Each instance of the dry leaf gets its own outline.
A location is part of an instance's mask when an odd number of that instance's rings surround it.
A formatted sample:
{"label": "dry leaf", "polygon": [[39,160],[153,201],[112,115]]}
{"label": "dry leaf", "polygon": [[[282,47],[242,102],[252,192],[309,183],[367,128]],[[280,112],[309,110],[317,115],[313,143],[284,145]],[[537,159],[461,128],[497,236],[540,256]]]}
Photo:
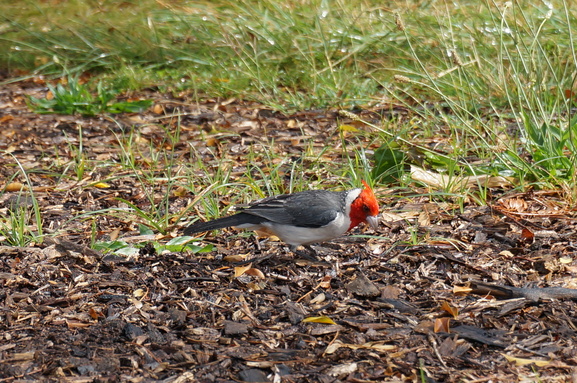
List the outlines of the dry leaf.
{"label": "dry leaf", "polygon": [[13,120],[15,118],[11,115],[7,115],[0,117],[0,124]]}
{"label": "dry leaf", "polygon": [[339,130],[343,132],[357,132],[358,130],[357,128],[351,125],[343,124],[339,126]]}
{"label": "dry leaf", "polygon": [[327,354],[331,354],[341,347],[345,348],[349,348],[353,350],[364,349],[373,350],[381,352],[390,351],[395,351],[398,347],[394,345],[387,344],[383,341],[368,342],[361,344],[349,344],[336,340],[327,347],[324,353]]}
{"label": "dry leaf", "polygon": [[128,300],[132,305],[138,309],[141,309],[144,305],[141,300],[138,299],[133,297],[129,297]]}
{"label": "dry leaf", "polygon": [[358,367],[357,363],[353,362],[351,363],[343,364],[334,366],[328,369],[325,373],[330,376],[337,376],[345,374],[350,374],[354,372],[358,369]]}
{"label": "dry leaf", "polygon": [[310,304],[314,304],[321,303],[325,301],[326,297],[324,293],[321,293],[317,295],[312,299],[311,298]]}
{"label": "dry leaf", "polygon": [[66,322],[67,325],[69,329],[86,328],[91,326],[91,323],[79,322],[81,321],[75,320],[71,320],[67,319]]}
{"label": "dry leaf", "polygon": [[96,320],[99,318],[104,318],[104,314],[102,312],[98,311],[96,311],[93,307],[89,308],[89,314],[92,319]]}
{"label": "dry leaf", "polygon": [[309,317],[302,320],[302,322],[316,323],[331,324],[336,324],[333,320],[326,316],[318,316],[316,317]]}
{"label": "dry leaf", "polygon": [[262,282],[250,282],[246,284],[247,289],[255,291],[257,291],[261,290],[266,287],[266,283]]}
{"label": "dry leaf", "polygon": [[442,304],[441,309],[456,319],[458,315],[458,309],[454,307],[453,307],[446,301],[445,300]]}
{"label": "dry leaf", "polygon": [[498,202],[504,207],[509,210],[512,210],[518,212],[524,212],[527,210],[528,206],[527,202],[523,199],[519,198],[510,198],[506,199],[502,199]]}
{"label": "dry leaf", "polygon": [[155,104],[152,109],[152,112],[156,114],[161,114],[163,113],[163,109],[161,105],[159,104]]}
{"label": "dry leaf", "polygon": [[419,215],[417,220],[420,226],[426,227],[431,225],[431,221],[429,213],[427,210],[423,210]]}
{"label": "dry leaf", "polygon": [[23,190],[27,190],[27,187],[23,184],[19,182],[13,182],[8,184],[7,184],[5,188],[5,191],[10,192],[20,191]]}
{"label": "dry leaf", "polygon": [[444,318],[439,318],[435,319],[434,326],[434,331],[435,333],[440,332],[450,332],[450,322],[451,318],[447,317],[442,317]]}
{"label": "dry leaf", "polygon": [[453,291],[454,294],[459,295],[468,295],[472,290],[473,289],[468,286],[454,286]]}
{"label": "dry leaf", "polygon": [[223,259],[224,261],[233,263],[238,262],[244,261],[247,257],[249,254],[247,253],[245,254],[237,254],[225,256]]}
{"label": "dry leaf", "polygon": [[245,275],[249,275],[257,278],[264,279],[265,279],[265,275],[263,274],[261,270],[254,268],[250,268],[244,272]]}
{"label": "dry leaf", "polygon": [[112,241],[114,241],[119,237],[121,228],[117,228],[110,232],[109,236]]}
{"label": "dry leaf", "polygon": [[373,342],[369,342],[358,345],[344,344],[342,345],[353,349],[370,349],[380,351],[389,351],[396,350],[398,346],[387,344],[385,344],[384,341],[375,341]]}
{"label": "dry leaf", "polygon": [[330,287],[331,279],[333,279],[329,276],[325,276],[319,284],[319,287],[326,289],[329,289]]}
{"label": "dry leaf", "polygon": [[248,270],[252,268],[252,262],[251,264],[244,266],[239,266],[234,268],[234,277],[237,278],[243,275]]}
{"label": "dry leaf", "polygon": [[402,290],[395,286],[391,285],[386,285],[381,291],[381,298],[390,299],[398,299],[401,292],[401,291]]}
{"label": "dry leaf", "polygon": [[383,212],[382,214],[381,212],[380,218],[382,222],[397,222],[402,221],[406,218],[402,215],[389,212]]}
{"label": "dry leaf", "polygon": [[522,229],[521,238],[525,244],[532,244],[534,241],[535,236],[533,232],[530,230],[526,228],[524,228]]}
{"label": "dry leaf", "polygon": [[548,365],[552,362],[550,361],[531,359],[519,358],[511,356],[505,354],[501,354],[507,359],[507,361],[514,363],[518,366],[522,366],[532,364],[534,364],[539,367],[543,367]]}
{"label": "dry leaf", "polygon": [[479,186],[492,188],[501,187],[508,187],[512,185],[510,181],[503,177],[499,176],[493,176],[483,175],[459,177],[461,176],[450,176],[429,171],[415,166],[411,166],[411,178],[433,187],[440,189],[448,189],[452,192],[456,192],[460,189],[477,189]]}
{"label": "dry leaf", "polygon": [[210,147],[214,147],[218,145],[218,140],[214,137],[207,137],[205,141],[206,146]]}
{"label": "dry leaf", "polygon": [[338,340],[336,340],[327,346],[324,353],[327,354],[331,354],[337,351],[343,344],[342,342],[337,339]]}
{"label": "dry leaf", "polygon": [[183,197],[187,195],[188,194],[188,190],[185,188],[181,186],[179,186],[172,191],[173,196],[178,197]]}
{"label": "dry leaf", "polygon": [[12,354],[12,360],[16,361],[33,360],[35,357],[35,351],[29,351],[31,352],[16,353]]}

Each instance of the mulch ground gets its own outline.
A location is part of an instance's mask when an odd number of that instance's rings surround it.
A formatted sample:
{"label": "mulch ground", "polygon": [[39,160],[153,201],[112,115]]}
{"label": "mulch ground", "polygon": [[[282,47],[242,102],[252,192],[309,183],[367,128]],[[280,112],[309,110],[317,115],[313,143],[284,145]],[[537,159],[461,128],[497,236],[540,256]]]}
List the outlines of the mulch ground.
{"label": "mulch ground", "polygon": [[[42,95],[46,87],[32,82],[7,86],[0,90],[0,151],[0,175],[5,183],[24,182],[15,159],[26,169],[42,211],[46,240],[25,247],[0,246],[0,382],[56,381],[73,382],[373,382],[507,382],[518,381],[577,382],[577,234],[573,210],[556,191],[517,193],[505,190],[492,190],[491,206],[439,202],[421,195],[427,190],[415,188],[414,194],[400,194],[384,186],[376,189],[384,213],[381,233],[358,227],[351,235],[317,246],[319,261],[295,258],[281,242],[242,235],[232,229],[205,238],[202,244],[214,243],[216,250],[208,253],[172,252],[157,253],[150,245],[130,257],[102,253],[88,247],[93,239],[138,237],[136,221],[105,213],[76,218],[86,213],[126,207],[119,198],[143,209],[149,207],[140,184],[114,167],[93,169],[78,181],[66,166],[78,158],[72,148],[82,140],[86,158],[113,164],[123,155],[118,142],[124,131],[137,125],[143,148],[166,145],[164,129],[171,129],[178,119],[165,117],[178,109],[182,131],[175,152],[190,153],[190,145],[208,158],[218,152],[238,159],[240,168],[248,146],[272,147],[287,156],[297,156],[307,148],[337,147],[343,143],[334,111],[317,111],[285,116],[248,102],[215,100],[195,101],[149,92],[161,107],[138,115],[121,115],[110,118],[32,114],[24,102],[24,94]],[[0,197],[0,214],[5,218],[28,201],[18,192],[5,192]],[[199,190],[173,194],[170,207],[174,213],[186,208]],[[177,235],[186,222],[176,222],[168,235],[156,237],[161,243]],[[143,167],[149,166],[143,149],[137,157]],[[96,188],[93,183],[105,179],[110,188]],[[339,161],[339,156],[328,151],[326,161]],[[380,115],[365,111],[367,119],[381,119]],[[167,184],[158,183],[160,196]],[[357,137],[350,145],[364,145]]]}

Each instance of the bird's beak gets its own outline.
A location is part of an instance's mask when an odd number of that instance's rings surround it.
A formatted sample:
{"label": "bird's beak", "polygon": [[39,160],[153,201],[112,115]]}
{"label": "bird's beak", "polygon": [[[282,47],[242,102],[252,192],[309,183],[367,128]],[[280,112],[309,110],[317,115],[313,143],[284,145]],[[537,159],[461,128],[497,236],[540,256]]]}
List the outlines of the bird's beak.
{"label": "bird's beak", "polygon": [[379,217],[377,216],[367,216],[366,219],[367,223],[370,225],[373,230],[378,231],[379,225]]}

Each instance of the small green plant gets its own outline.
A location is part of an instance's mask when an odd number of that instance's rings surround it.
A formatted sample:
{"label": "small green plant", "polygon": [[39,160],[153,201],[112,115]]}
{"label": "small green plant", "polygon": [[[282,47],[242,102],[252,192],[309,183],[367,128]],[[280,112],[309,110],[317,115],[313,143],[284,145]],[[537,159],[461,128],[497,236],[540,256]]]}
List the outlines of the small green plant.
{"label": "small green plant", "polygon": [[400,180],[405,171],[406,164],[408,159],[406,154],[395,144],[387,142],[377,149],[374,154],[374,166],[371,172],[372,178],[382,183],[391,183]]}
{"label": "small green plant", "polygon": [[[162,244],[156,241],[152,242],[153,247],[157,253],[161,253],[165,251],[174,252],[181,252],[187,250],[195,254],[200,253],[210,252],[214,250],[214,246],[210,244],[203,246],[194,245],[195,240],[191,240],[191,237],[185,236],[174,238],[166,243]],[[122,240],[116,240],[110,241],[95,242],[92,247],[96,250],[121,256],[130,256],[138,254],[141,248],[147,244],[145,243],[140,243],[136,244],[127,242]],[[139,235],[152,235],[155,233],[149,228],[144,225],[139,225]]]}
{"label": "small green plant", "polygon": [[529,143],[532,149],[532,158],[540,176],[553,178],[557,177],[571,179],[575,170],[575,157],[573,154],[577,148],[577,140],[575,136],[577,119],[574,117],[568,124],[568,128],[549,123],[544,122],[540,125],[535,124],[532,120],[525,116],[524,120],[525,122],[524,127],[530,140]]}
{"label": "small green plant", "polygon": [[[14,203],[14,207],[9,209],[7,216],[0,220],[0,241],[12,246],[25,246],[34,241],[36,236],[29,230],[28,226],[32,216],[32,211],[26,204],[20,205],[18,202]],[[22,199],[27,198],[22,195]]]}
{"label": "small green plant", "polygon": [[[177,237],[164,244],[154,241],[152,244],[157,253],[160,253],[165,251],[176,252],[190,251],[194,254],[214,251],[214,245],[210,244],[203,246],[195,245],[193,241],[191,241],[190,237]],[[140,249],[145,246],[146,243],[141,243],[135,244],[120,240],[113,241],[94,242],[93,249],[107,253],[112,253],[121,256],[131,256],[139,253]]]}
{"label": "small green plant", "polygon": [[[83,179],[87,164],[87,160],[83,145],[84,145],[83,134],[83,130],[81,124],[78,128],[78,145],[73,144],[74,140],[68,140],[68,148],[69,152],[73,159],[68,165],[66,169],[72,168],[75,173],[77,182]],[[66,174],[66,171],[62,172]]]}
{"label": "small green plant", "polygon": [[[33,242],[41,243],[44,237],[40,209],[36,198],[33,193],[25,193],[22,189],[19,194],[15,194],[11,199],[12,202],[8,205],[8,214],[5,216],[0,216],[0,243],[5,243],[15,246],[25,246]],[[33,190],[31,182],[26,171],[22,165],[14,155],[10,153],[10,155],[17,164],[24,179],[28,190]],[[36,232],[33,232],[30,228],[31,222],[37,227]]]}
{"label": "small green plant", "polygon": [[52,113],[69,115],[80,114],[86,116],[93,116],[102,113],[108,113],[139,112],[151,106],[152,100],[126,101],[115,101],[118,92],[114,90],[108,89],[100,82],[96,85],[96,92],[94,96],[86,84],[82,84],[76,76],[68,77],[67,86],[60,83],[55,86],[49,84],[48,89],[52,95],[52,99],[46,98],[38,98],[30,96],[28,102],[29,107],[37,113],[45,114]]}

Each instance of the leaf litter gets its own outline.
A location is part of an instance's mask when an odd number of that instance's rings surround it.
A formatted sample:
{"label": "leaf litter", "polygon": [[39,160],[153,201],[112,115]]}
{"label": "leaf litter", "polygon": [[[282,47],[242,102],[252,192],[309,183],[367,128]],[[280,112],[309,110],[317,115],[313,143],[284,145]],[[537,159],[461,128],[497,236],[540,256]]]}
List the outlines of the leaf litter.
{"label": "leaf litter", "polygon": [[[573,212],[554,192],[531,192],[500,196],[498,189],[490,206],[467,204],[462,212],[444,202],[433,202],[421,196],[425,189],[400,197],[383,190],[380,195],[385,217],[381,234],[358,228],[352,234],[369,236],[344,237],[318,246],[320,261],[295,259],[280,242],[238,235],[230,229],[196,243],[215,245],[215,252],[157,251],[150,245],[126,257],[91,249],[92,238],[138,242],[170,240],[185,223],[174,221],[164,235],[142,235],[136,222],[116,213],[130,208],[150,209],[152,203],[135,174],[113,165],[124,155],[119,140],[130,126],[140,129],[136,142],[126,143],[141,151],[133,160],[141,170],[152,170],[155,147],[172,146],[182,165],[191,147],[209,162],[218,154],[235,160],[230,164],[233,176],[244,171],[249,146],[276,150],[284,156],[298,156],[311,145],[318,149],[343,146],[341,132],[336,133],[338,111],[308,111],[286,116],[240,100],[204,100],[200,104],[151,92],[142,97],[155,99],[155,105],[145,113],[107,118],[33,114],[25,106],[25,95],[42,92],[33,84],[21,83],[1,89],[2,121],[1,151],[0,172],[5,188],[0,204],[2,216],[28,201],[13,199],[29,187],[14,164],[14,157],[26,169],[48,233],[58,234],[25,246],[0,246],[0,382],[53,381],[88,382],[144,381],[181,382],[309,382],[436,381],[440,382],[541,380],[546,381],[575,381],[577,377],[577,239]],[[198,194],[193,195],[181,184],[170,194],[169,212],[178,216]],[[84,158],[110,164],[62,178],[62,171]],[[161,199],[170,184],[159,175],[152,201]],[[182,127],[178,141],[167,142],[165,129],[173,129],[177,119]],[[327,150],[320,159],[339,164],[339,155]],[[223,191],[221,203],[235,203]],[[331,175],[316,175],[318,180],[329,180]],[[83,152],[73,152],[82,142]]]}

